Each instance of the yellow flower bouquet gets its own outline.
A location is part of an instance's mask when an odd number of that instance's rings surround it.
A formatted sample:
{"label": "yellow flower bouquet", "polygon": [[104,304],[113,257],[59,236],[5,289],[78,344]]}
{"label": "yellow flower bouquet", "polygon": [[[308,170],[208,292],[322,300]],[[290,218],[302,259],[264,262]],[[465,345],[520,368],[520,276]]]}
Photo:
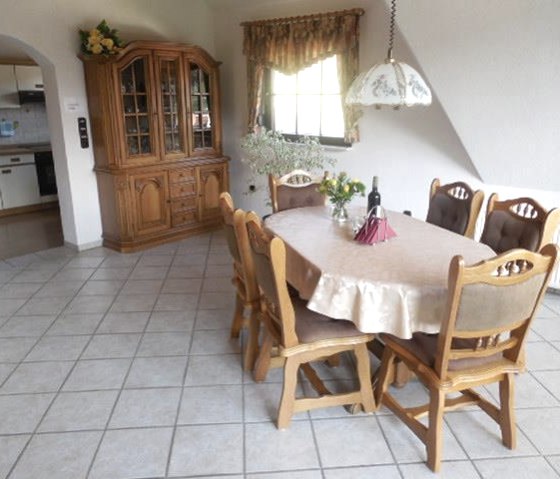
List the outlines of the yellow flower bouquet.
{"label": "yellow flower bouquet", "polygon": [[103,20],[93,29],[88,31],[82,30],[79,31],[81,42],[81,52],[87,55],[113,55],[119,52],[122,47],[122,40],[118,37],[116,29],[111,29],[105,20]]}
{"label": "yellow flower bouquet", "polygon": [[328,197],[330,202],[333,206],[333,210],[332,214],[335,219],[339,221],[345,221],[348,217],[346,206],[352,199],[357,194],[365,197],[365,185],[360,181],[356,179],[352,179],[344,172],[340,172],[336,177],[324,177],[317,190]]}

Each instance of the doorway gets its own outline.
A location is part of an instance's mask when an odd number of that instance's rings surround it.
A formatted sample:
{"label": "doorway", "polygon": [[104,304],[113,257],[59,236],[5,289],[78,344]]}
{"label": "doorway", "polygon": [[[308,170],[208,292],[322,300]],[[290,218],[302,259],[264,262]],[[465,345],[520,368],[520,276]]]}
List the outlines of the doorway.
{"label": "doorway", "polygon": [[28,55],[24,49],[0,38],[0,232],[0,261],[64,244],[64,238],[56,184],[56,177],[51,145],[51,135],[48,123],[41,67]]}

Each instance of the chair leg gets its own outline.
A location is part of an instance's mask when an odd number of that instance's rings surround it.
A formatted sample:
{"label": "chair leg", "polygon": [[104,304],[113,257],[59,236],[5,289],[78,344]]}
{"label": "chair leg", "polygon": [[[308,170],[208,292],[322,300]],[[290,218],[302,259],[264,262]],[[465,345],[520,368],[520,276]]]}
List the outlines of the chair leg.
{"label": "chair leg", "polygon": [[258,306],[252,305],[250,314],[249,323],[247,342],[244,354],[244,368],[247,372],[253,370],[258,353],[258,342],[260,330],[260,323]]}
{"label": "chair leg", "polygon": [[295,398],[297,383],[297,375],[300,364],[296,358],[292,356],[287,358],[284,368],[284,376],[283,389],[279,408],[277,424],[278,429],[286,429],[290,424],[294,411]]}
{"label": "chair leg", "polygon": [[440,468],[442,455],[443,429],[443,418],[445,403],[445,393],[438,389],[434,388],[430,388],[429,423],[426,439],[427,459],[427,464],[430,469],[435,472],[439,472]]}
{"label": "chair leg", "polygon": [[368,350],[366,344],[358,344],[354,349],[354,353],[356,357],[357,369],[361,395],[363,411],[369,413],[376,411],[376,404],[374,400],[371,378],[370,360]]}
{"label": "chair leg", "polygon": [[383,394],[387,391],[389,384],[393,377],[395,354],[389,347],[385,347],[381,359],[381,364],[378,370],[376,381],[375,394],[375,403],[379,409],[380,405],[381,407]]}
{"label": "chair leg", "polygon": [[412,377],[413,375],[409,368],[403,361],[398,361],[394,366],[394,376],[392,385],[395,387],[400,388],[404,387]]}
{"label": "chair leg", "polygon": [[256,361],[253,373],[254,379],[257,382],[261,382],[265,380],[269,369],[270,368],[271,352],[273,344],[273,339],[269,333],[265,331],[263,342],[260,348],[259,354]]}
{"label": "chair leg", "polygon": [[244,314],[244,303],[241,297],[236,293],[236,301],[233,320],[232,321],[230,336],[232,338],[238,338],[243,324]]}
{"label": "chair leg", "polygon": [[505,375],[504,379],[499,384],[500,406],[500,425],[503,444],[510,449],[514,449],[516,446],[516,429],[515,422],[514,399],[514,378],[512,373],[510,373]]}

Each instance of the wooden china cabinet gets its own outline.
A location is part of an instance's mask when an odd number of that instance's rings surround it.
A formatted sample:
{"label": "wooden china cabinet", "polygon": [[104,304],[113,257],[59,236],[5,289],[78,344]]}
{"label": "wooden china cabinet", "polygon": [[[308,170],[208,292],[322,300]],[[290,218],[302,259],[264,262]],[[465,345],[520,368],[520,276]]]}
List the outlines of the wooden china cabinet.
{"label": "wooden china cabinet", "polygon": [[213,229],[220,224],[219,193],[228,190],[228,157],[222,155],[218,63],[200,47],[173,43],[136,41],[131,43],[115,56],[80,56],[84,64],[99,196],[102,216],[104,246],[127,252]]}

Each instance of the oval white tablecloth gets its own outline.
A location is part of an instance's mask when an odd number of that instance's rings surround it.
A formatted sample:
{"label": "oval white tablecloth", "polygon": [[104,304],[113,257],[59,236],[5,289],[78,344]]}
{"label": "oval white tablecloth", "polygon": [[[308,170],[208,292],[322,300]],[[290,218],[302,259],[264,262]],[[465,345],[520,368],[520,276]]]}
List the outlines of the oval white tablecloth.
{"label": "oval white tablecloth", "polygon": [[370,333],[387,332],[403,338],[410,338],[413,332],[435,333],[439,330],[446,299],[449,263],[453,256],[461,254],[468,265],[496,255],[488,246],[400,213],[387,212],[388,221],[397,234],[396,238],[372,246],[355,243],[349,222],[341,225],[331,220],[327,207],[308,207],[282,211],[266,218],[266,229],[284,239],[287,251],[287,279],[299,292],[302,298],[309,300],[308,308],[332,318],[353,321],[359,330]]}

